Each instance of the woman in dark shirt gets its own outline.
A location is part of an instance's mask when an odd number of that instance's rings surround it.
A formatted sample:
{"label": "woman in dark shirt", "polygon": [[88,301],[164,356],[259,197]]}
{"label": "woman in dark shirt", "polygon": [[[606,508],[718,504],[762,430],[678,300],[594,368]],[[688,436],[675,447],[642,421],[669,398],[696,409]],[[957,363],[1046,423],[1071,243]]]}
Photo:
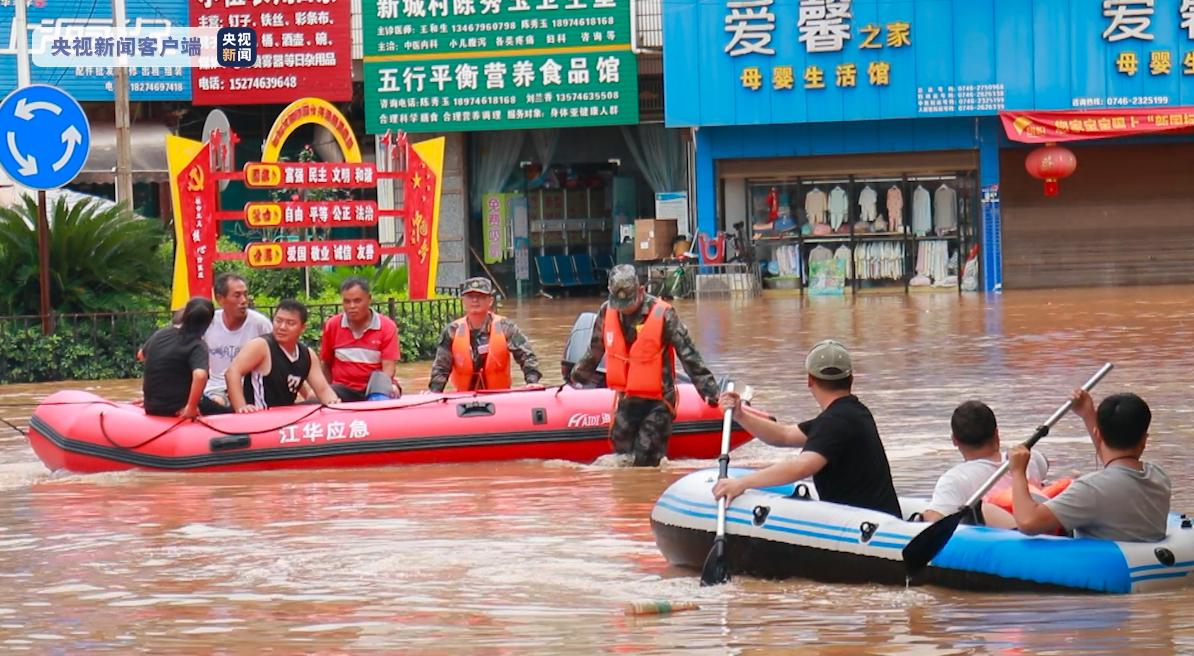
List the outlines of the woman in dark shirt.
{"label": "woman in dark shirt", "polygon": [[152,335],[142,348],[145,361],[143,384],[144,407],[147,414],[158,416],[178,416],[192,418],[198,416],[198,406],[208,375],[208,350],[202,339],[214,316],[214,306],[211,300],[197,297],[190,300],[183,310],[179,324],[160,329]]}

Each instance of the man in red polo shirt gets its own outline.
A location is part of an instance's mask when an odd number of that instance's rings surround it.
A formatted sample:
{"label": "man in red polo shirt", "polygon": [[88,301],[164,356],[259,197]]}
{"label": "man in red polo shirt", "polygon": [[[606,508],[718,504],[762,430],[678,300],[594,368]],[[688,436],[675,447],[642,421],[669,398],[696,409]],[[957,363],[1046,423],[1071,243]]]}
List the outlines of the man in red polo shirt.
{"label": "man in red polo shirt", "polygon": [[401,389],[395,376],[395,366],[400,357],[397,327],[393,320],[372,310],[369,283],[361,277],[350,277],[341,284],[340,290],[344,312],[333,316],[326,321],[323,328],[320,357],[325,376],[342,401],[361,401],[366,399],[366,390],[371,373],[380,370],[392,380],[392,394],[395,398],[400,395]]}

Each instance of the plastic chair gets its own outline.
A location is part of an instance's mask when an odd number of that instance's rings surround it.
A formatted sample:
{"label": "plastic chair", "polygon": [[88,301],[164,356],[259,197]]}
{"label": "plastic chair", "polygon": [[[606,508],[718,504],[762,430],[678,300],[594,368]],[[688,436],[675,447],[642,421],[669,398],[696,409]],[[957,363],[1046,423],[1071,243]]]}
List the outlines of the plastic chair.
{"label": "plastic chair", "polygon": [[535,257],[536,266],[538,271],[540,284],[543,287],[558,287],[563,286],[556,266],[556,262],[553,256],[542,255]]}
{"label": "plastic chair", "polygon": [[566,255],[555,255],[554,260],[560,285],[566,287],[573,287],[581,285],[572,264],[572,259]]}
{"label": "plastic chair", "polygon": [[593,258],[589,255],[583,253],[572,256],[572,263],[575,269],[579,284],[587,286],[596,286],[599,284],[595,274]]}

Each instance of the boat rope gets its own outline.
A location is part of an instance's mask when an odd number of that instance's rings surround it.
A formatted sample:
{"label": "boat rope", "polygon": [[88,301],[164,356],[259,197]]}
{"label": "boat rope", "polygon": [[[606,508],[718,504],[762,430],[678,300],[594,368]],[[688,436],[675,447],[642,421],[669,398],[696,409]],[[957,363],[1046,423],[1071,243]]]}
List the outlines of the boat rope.
{"label": "boat rope", "polygon": [[15,425],[4,418],[0,417],[0,422],[1,422],[27,438],[28,434],[26,430],[19,426]]}
{"label": "boat rope", "polygon": [[114,441],[108,433],[106,429],[104,420],[105,415],[102,411],[99,415],[99,425],[101,433],[106,440],[113,446],[120,449],[133,450],[141,448],[169,433],[187,420],[186,418],[181,418],[168,428],[158,434],[151,437],[138,444],[129,446],[120,444]]}

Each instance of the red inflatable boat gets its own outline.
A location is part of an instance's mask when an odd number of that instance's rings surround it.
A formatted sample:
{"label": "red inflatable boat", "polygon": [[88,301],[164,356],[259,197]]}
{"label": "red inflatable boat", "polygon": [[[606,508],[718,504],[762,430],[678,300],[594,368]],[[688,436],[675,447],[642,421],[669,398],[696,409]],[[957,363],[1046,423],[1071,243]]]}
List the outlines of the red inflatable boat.
{"label": "red inflatable boat", "polygon": [[[587,463],[611,451],[608,433],[614,393],[607,389],[548,388],[498,392],[411,395],[398,400],[339,404],[332,406],[301,405],[248,414],[212,416],[191,420],[147,416],[139,406],[112,402],[83,391],[65,391],[52,394],[39,405],[30,421],[29,442],[49,469],[84,473],[131,469],[217,471],[304,468],[366,467],[401,464],[492,461],[523,459],[559,459]],[[720,451],[721,413],[701,400],[692,385],[680,385],[679,411],[668,447],[668,458],[716,458]],[[751,439],[737,424],[730,442],[735,447]]]}

